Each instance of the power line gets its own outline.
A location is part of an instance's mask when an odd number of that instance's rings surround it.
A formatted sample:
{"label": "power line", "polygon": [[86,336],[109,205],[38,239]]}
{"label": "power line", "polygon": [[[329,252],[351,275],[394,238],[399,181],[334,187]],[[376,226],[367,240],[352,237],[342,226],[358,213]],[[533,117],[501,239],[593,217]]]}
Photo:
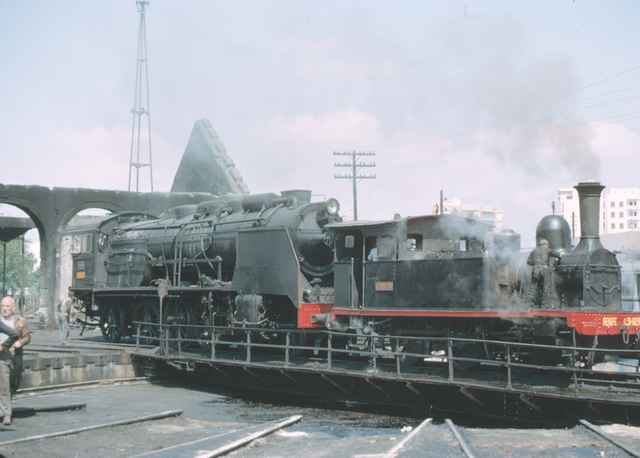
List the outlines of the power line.
{"label": "power line", "polygon": [[631,67],[607,76],[601,79],[591,83],[589,83],[581,87],[581,91],[601,84],[606,82],[610,80],[635,71],[640,70],[640,64],[635,66]]}
{"label": "power line", "polygon": [[[139,24],[137,44],[136,76],[133,107],[131,111],[132,117],[129,169],[128,190],[132,192],[132,182],[135,177],[135,192],[140,192],[140,168],[149,168],[150,189],[153,193],[153,181],[151,135],[151,126],[149,96],[149,79],[147,57],[146,18],[146,8],[149,3],[149,0],[137,0],[136,4],[139,15]],[[144,130],[146,130],[147,141],[147,158],[143,157],[143,140]],[[146,123],[146,129],[142,125]]]}
{"label": "power line", "polygon": [[357,162],[357,158],[365,156],[370,157],[375,156],[376,152],[359,152],[354,150],[350,152],[333,152],[333,156],[347,156],[351,158],[351,162],[339,163],[334,163],[335,167],[351,169],[350,173],[342,174],[335,174],[334,179],[348,179],[352,180],[353,198],[353,219],[358,221],[357,202],[357,181],[361,179],[375,179],[377,175],[373,174],[367,175],[358,173],[358,169],[365,168],[372,168],[376,167],[375,162]]}
{"label": "power line", "polygon": [[587,103],[609,98],[612,95],[620,94],[625,95],[637,91],[637,87],[628,87],[624,88],[619,88],[606,90],[606,91],[590,95],[587,95],[582,98],[583,103],[587,102]]}
{"label": "power line", "polygon": [[633,95],[629,95],[614,97],[606,99],[602,99],[598,102],[591,102],[578,105],[583,109],[588,109],[600,107],[618,103],[622,102],[626,102],[640,98],[640,94],[635,94]]}

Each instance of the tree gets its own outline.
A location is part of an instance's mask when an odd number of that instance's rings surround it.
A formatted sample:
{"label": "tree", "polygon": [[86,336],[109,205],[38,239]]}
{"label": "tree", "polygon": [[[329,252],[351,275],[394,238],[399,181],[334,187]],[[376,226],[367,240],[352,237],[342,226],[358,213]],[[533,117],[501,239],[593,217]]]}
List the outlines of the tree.
{"label": "tree", "polygon": [[[25,250],[23,256],[23,241],[19,238],[6,243],[6,284],[2,287],[7,294],[16,295],[22,294],[22,292],[34,294],[38,294],[40,275],[40,269],[37,260],[31,251]],[[0,259],[0,277],[2,274],[2,259]],[[0,246],[1,251],[3,246]],[[3,252],[0,252],[1,257]]]}

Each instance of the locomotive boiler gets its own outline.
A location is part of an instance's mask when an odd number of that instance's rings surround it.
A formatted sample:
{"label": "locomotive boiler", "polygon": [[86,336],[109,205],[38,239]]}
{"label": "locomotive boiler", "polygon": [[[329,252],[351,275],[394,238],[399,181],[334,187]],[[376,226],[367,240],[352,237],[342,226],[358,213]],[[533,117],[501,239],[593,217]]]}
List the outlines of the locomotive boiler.
{"label": "locomotive boiler", "polygon": [[333,258],[330,243],[323,228],[327,223],[339,220],[337,213],[340,207],[334,199],[319,203],[310,203],[311,191],[286,191],[279,195],[273,193],[244,196],[223,197],[196,205],[187,205],[170,209],[157,220],[122,227],[114,233],[110,241],[111,254],[108,263],[108,287],[124,287],[149,285],[152,279],[163,278],[170,280],[172,285],[193,285],[214,279],[231,282],[236,264],[236,240],[238,232],[253,229],[285,228],[290,236],[300,262],[300,268],[308,282],[318,278],[324,284],[330,282]]}

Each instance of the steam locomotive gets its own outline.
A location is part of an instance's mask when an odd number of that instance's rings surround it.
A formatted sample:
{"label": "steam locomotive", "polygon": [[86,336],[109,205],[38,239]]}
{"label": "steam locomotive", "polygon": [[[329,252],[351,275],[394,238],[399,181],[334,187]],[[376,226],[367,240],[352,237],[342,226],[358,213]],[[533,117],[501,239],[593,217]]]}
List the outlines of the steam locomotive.
{"label": "steam locomotive", "polygon": [[221,197],[199,205],[175,207],[157,218],[103,223],[96,228],[96,252],[74,259],[72,294],[85,308],[88,316],[97,319],[106,338],[114,341],[133,332],[133,322],[165,322],[309,329],[337,329],[363,336],[370,333],[413,336],[450,335],[562,344],[628,346],[639,345],[640,314],[623,310],[621,299],[621,272],[615,255],[602,246],[598,237],[600,196],[603,186],[594,182],[578,183],[582,236],[577,246],[572,248],[568,223],[558,215],[545,216],[536,229],[537,248],[529,254],[521,254],[519,234],[512,231],[494,232],[484,223],[455,215],[431,215],[372,222],[341,222],[338,201],[310,202],[310,191],[288,191],[277,194]]}
{"label": "steam locomotive", "polygon": [[[243,196],[225,196],[197,205],[184,205],[170,209],[157,218],[150,219],[128,214],[128,220],[113,225],[114,217],[104,221],[96,228],[94,252],[74,256],[72,295],[84,305],[86,316],[98,320],[107,340],[118,340],[123,336],[130,335],[134,321],[157,322],[161,312],[165,322],[197,323],[202,322],[219,324],[240,323],[259,325],[278,323],[283,326],[296,326],[296,309],[302,301],[303,292],[313,288],[325,291],[332,285],[333,259],[331,234],[325,229],[327,225],[341,221],[338,202],[333,198],[323,202],[311,202],[311,191],[294,190],[275,194],[262,194]],[[166,288],[167,296],[160,311],[157,287]]]}

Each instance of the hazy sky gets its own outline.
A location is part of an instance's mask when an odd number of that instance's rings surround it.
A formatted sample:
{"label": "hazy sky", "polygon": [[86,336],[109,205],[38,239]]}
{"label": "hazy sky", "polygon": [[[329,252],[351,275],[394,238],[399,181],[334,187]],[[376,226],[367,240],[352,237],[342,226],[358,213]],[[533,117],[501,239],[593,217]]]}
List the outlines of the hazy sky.
{"label": "hazy sky", "polygon": [[[430,213],[440,189],[471,204],[504,208],[507,222],[531,241],[535,223],[549,211],[556,189],[582,178],[597,178],[611,186],[638,186],[640,131],[640,54],[640,1],[610,1],[556,0],[544,2],[485,1],[314,2],[292,1],[190,1],[152,0],[147,14],[156,189],[168,190],[194,121],[205,116],[212,122],[253,193],[308,187],[316,194],[338,197],[347,216],[352,212],[349,182],[334,180],[332,151],[360,149],[377,151],[377,178],[360,185],[360,218]],[[0,148],[3,156],[0,179],[3,183],[126,189],[135,63],[137,19],[135,1],[28,1],[0,0],[0,54],[3,63],[0,79]]]}

